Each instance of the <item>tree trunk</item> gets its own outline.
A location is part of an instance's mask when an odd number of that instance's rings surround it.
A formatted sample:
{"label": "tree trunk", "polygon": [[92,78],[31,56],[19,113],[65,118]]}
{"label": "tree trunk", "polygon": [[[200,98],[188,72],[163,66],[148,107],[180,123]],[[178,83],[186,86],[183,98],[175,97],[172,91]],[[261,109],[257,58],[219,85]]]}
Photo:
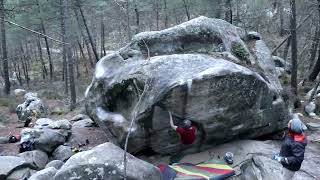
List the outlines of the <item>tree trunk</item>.
{"label": "tree trunk", "polygon": [[[86,58],[81,44],[79,40],[78,39],[78,44],[80,52],[80,53],[82,60],[85,60]],[[86,74],[88,74],[88,65],[86,64],[88,64],[86,60],[84,63],[84,65]]]}
{"label": "tree trunk", "polygon": [[134,11],[135,9],[136,21],[136,27],[137,25],[136,29],[136,33],[137,35],[140,31],[140,19],[138,7],[136,1],[135,2],[135,7]]}
{"label": "tree trunk", "polygon": [[101,53],[100,51],[101,57],[102,57],[106,55],[105,42],[105,27],[103,19],[103,18],[102,16],[101,23]]}
{"label": "tree trunk", "polygon": [[28,68],[22,55],[20,59],[21,59],[22,69],[23,67],[24,76],[26,80],[27,85],[29,88],[29,82],[30,78],[29,80]]}
{"label": "tree trunk", "polygon": [[20,85],[23,86],[23,82],[21,76],[21,72],[20,67],[18,62],[17,66],[18,74]]}
{"label": "tree trunk", "polygon": [[4,1],[5,0],[0,0],[0,17],[1,25],[0,23],[1,33],[1,41],[2,51],[3,65],[4,81],[5,85],[4,89],[4,93],[8,95],[10,94],[10,85],[9,74],[8,59],[6,41],[6,40],[5,21],[4,23],[5,16]]}
{"label": "tree trunk", "polygon": [[[296,25],[296,9],[295,0],[290,0],[291,14],[290,22],[291,36],[291,58],[292,62],[291,79],[291,85],[292,91],[296,97],[297,97],[298,93],[297,80],[297,44]],[[296,98],[296,99],[295,103],[294,101],[295,107],[298,107],[300,103],[299,102],[298,98]]]}
{"label": "tree trunk", "polygon": [[[310,81],[314,81],[317,77],[320,71],[320,48],[318,51],[318,57],[317,61],[314,65],[311,72],[310,73],[308,77],[309,82]],[[318,20],[319,22],[320,23],[320,0],[318,0],[318,6],[319,18]],[[319,23],[319,26],[320,26],[320,24]]]}
{"label": "tree trunk", "polygon": [[156,29],[158,32],[159,28],[159,2],[158,1],[160,0],[154,0],[154,5],[156,20]]}
{"label": "tree trunk", "polygon": [[47,75],[47,69],[43,58],[41,46],[40,38],[38,35],[37,41],[37,45],[39,53],[39,56],[42,68],[42,78],[45,79]]}
{"label": "tree trunk", "polygon": [[[45,35],[44,37],[45,43],[48,57],[49,65],[50,76],[50,80],[53,80],[53,75],[54,71],[53,66],[51,55],[50,48],[49,44],[48,39]],[[46,34],[46,32],[45,28],[44,23],[41,12],[41,8],[38,0],[36,0],[37,5],[38,7],[38,11],[40,19],[40,23],[41,29],[43,34]]]}
{"label": "tree trunk", "polygon": [[190,15],[188,7],[186,0],[182,0],[183,2],[185,11],[187,18],[188,22],[190,19]]}
{"label": "tree trunk", "polygon": [[76,17],[79,30],[82,37],[84,41],[87,51],[89,59],[89,60],[91,67],[95,67],[94,66],[93,60],[90,48],[90,43],[88,39],[85,35],[83,31],[82,32],[82,27],[81,23],[77,10],[74,10]]}
{"label": "tree trunk", "polygon": [[99,60],[98,54],[95,46],[94,41],[88,27],[87,22],[84,15],[83,11],[81,7],[80,1],[78,0],[77,1],[78,9],[79,9],[81,17],[82,17],[83,23],[87,32],[88,36],[92,49],[93,52],[96,60],[97,63]]}
{"label": "tree trunk", "polygon": [[168,28],[168,18],[167,5],[167,0],[164,0],[164,16],[165,14],[164,22],[165,28]]}
{"label": "tree trunk", "polygon": [[[320,55],[318,55],[318,58],[315,64],[314,65],[312,70],[310,74],[309,75],[308,80],[310,81],[314,81],[317,77],[320,71]],[[320,49],[319,48],[318,54],[320,53]]]}
{"label": "tree trunk", "polygon": [[289,50],[291,43],[291,36],[287,41],[287,43],[283,52],[283,58],[286,62],[288,55]]}
{"label": "tree trunk", "polygon": [[61,0],[61,5],[62,11],[61,9],[62,15],[62,26],[64,30],[64,32],[62,35],[63,42],[65,42],[69,44],[64,44],[66,50],[67,58],[68,70],[68,74],[70,85],[70,110],[72,110],[75,108],[76,104],[76,92],[75,87],[74,74],[73,69],[74,59],[72,55],[71,48],[72,50],[71,39],[71,32],[69,26],[69,21],[70,23],[68,12],[68,8],[67,0]]}
{"label": "tree trunk", "polygon": [[240,20],[240,11],[239,0],[236,0],[236,25],[239,26]]}
{"label": "tree trunk", "polygon": [[[27,42],[27,40],[25,44],[24,43],[25,47],[25,52],[24,50],[25,53],[28,66],[29,69],[31,69],[31,64],[30,60],[31,62],[31,57],[28,49]],[[23,46],[22,43],[21,46]]]}
{"label": "tree trunk", "polygon": [[80,50],[80,54],[83,60],[87,59],[86,58],[81,44],[79,40],[76,42],[78,42],[79,50]]}
{"label": "tree trunk", "polygon": [[279,14],[280,18],[280,36],[281,36],[285,35],[284,22],[284,9],[282,0],[280,0],[278,3]]}
{"label": "tree trunk", "polygon": [[27,58],[25,54],[26,54],[24,51],[22,44],[20,44],[20,49],[21,59],[23,64],[25,68],[24,67],[25,71],[25,76],[27,84],[28,88],[29,86],[30,79],[29,76],[29,70],[27,62]]}
{"label": "tree trunk", "polygon": [[14,60],[13,59],[14,72],[16,73],[18,81],[19,81],[20,86],[24,85],[22,84],[22,80],[20,74],[20,70],[18,66]]}
{"label": "tree trunk", "polygon": [[[63,44],[63,73],[62,80],[64,80],[64,94],[67,95],[68,95],[69,88],[68,77],[67,57],[66,53],[67,49],[67,45],[65,44]],[[66,32],[64,12],[64,7],[62,7],[63,5],[63,0],[60,0],[60,8],[61,20],[61,29],[62,41],[66,40],[65,39]],[[81,29],[80,30],[81,32]]]}
{"label": "tree trunk", "polygon": [[232,24],[233,21],[232,16],[232,5],[231,1],[233,0],[226,0],[225,5],[225,20],[230,23]]}
{"label": "tree trunk", "polygon": [[313,66],[317,53],[318,45],[319,47],[320,35],[319,27],[317,24],[314,37],[312,41],[312,46],[310,50],[310,54],[309,63],[310,63],[308,69],[308,70],[312,70],[311,69]]}
{"label": "tree trunk", "polygon": [[79,65],[81,61],[80,62],[79,52],[78,54],[77,49],[75,46],[73,49],[75,57],[74,60],[75,67],[76,69],[77,78],[78,80],[81,76],[79,69]]}
{"label": "tree trunk", "polygon": [[126,13],[127,25],[126,25],[128,37],[128,41],[132,40],[131,39],[131,32],[130,21],[129,6],[129,0],[126,0]]}

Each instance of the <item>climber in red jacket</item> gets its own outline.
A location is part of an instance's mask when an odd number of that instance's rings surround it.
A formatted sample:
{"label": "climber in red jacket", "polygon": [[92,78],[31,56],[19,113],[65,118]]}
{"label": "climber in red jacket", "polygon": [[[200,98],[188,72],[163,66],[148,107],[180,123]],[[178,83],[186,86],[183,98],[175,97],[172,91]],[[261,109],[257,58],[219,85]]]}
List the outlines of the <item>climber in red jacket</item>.
{"label": "climber in red jacket", "polygon": [[173,129],[179,134],[180,138],[181,144],[188,145],[189,145],[193,144],[196,138],[196,127],[192,125],[191,121],[189,120],[184,120],[183,122],[183,126],[179,127],[174,125],[171,112],[169,110],[170,120],[170,124],[172,128]]}

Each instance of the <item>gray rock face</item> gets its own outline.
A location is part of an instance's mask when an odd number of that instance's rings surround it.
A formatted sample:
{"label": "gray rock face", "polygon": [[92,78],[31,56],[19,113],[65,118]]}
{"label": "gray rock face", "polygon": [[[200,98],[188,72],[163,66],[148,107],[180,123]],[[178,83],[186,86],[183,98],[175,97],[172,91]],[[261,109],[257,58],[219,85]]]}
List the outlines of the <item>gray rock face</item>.
{"label": "gray rock face", "polygon": [[80,120],[74,123],[73,123],[72,127],[74,128],[78,128],[91,127],[95,124],[94,123],[91,119],[82,119],[84,120]]}
{"label": "gray rock face", "polygon": [[51,180],[56,173],[57,171],[58,170],[53,167],[49,167],[47,168],[37,172],[30,177],[29,180]]}
{"label": "gray rock face", "polygon": [[29,151],[22,153],[21,153],[17,156],[21,157],[27,162],[33,165],[39,169],[43,169],[46,165],[48,161],[48,155],[44,152],[37,150],[33,150],[35,151]]}
{"label": "gray rock face", "polygon": [[97,63],[93,80],[86,92],[86,106],[87,114],[100,126],[116,138],[119,143],[123,145],[133,113],[137,115],[132,131],[129,147],[130,152],[137,152],[147,147],[151,147],[155,151],[161,153],[171,153],[177,151],[180,145],[179,138],[176,133],[170,130],[168,110],[173,113],[175,123],[179,124],[185,119],[189,119],[199,126],[196,144],[187,147],[191,150],[198,148],[200,144],[205,145],[211,145],[228,141],[234,138],[250,138],[274,132],[284,128],[288,120],[288,110],[281,96],[282,88],[276,74],[275,66],[270,51],[264,42],[257,37],[253,38],[253,33],[249,36],[245,31],[222,20],[199,17],[183,24],[161,31],[141,33],[135,36],[129,45],[104,57]]}
{"label": "gray rock face", "polygon": [[[275,161],[270,160],[270,158],[268,157],[261,156],[257,155],[259,156],[253,156],[252,159],[245,163],[241,166],[242,174],[241,178],[244,179],[256,179],[254,178],[261,180],[273,180],[277,177],[277,180],[285,180],[282,176],[282,165]],[[276,174],[279,176],[274,176]]]}
{"label": "gray rock face", "polygon": [[[111,143],[106,143],[100,145],[96,147],[91,150],[78,153],[71,157],[61,168],[57,173],[54,178],[54,180],[85,179],[95,179],[100,180],[104,179],[113,180],[123,179],[123,155],[124,151]],[[160,173],[158,168],[148,163],[136,158],[128,153],[127,170],[127,179],[132,180],[139,180],[143,179],[148,180],[160,180]]]}
{"label": "gray rock face", "polygon": [[60,160],[52,160],[54,161],[50,161],[45,167],[46,168],[53,167],[58,170],[63,166],[64,162]]}
{"label": "gray rock face", "polygon": [[36,114],[36,118],[45,117],[47,113],[47,108],[45,104],[43,102],[38,96],[37,93],[28,93],[24,95],[25,101],[25,102],[17,106],[16,111],[19,120],[24,121],[29,117],[32,116],[32,112],[35,112]]}
{"label": "gray rock face", "polygon": [[70,146],[65,146],[61,145],[57,147],[52,154],[54,159],[58,160],[65,161],[70,158],[73,154],[73,153]]}
{"label": "gray rock face", "polygon": [[25,177],[29,175],[30,168],[36,168],[29,163],[27,162],[22,158],[21,157],[9,156],[0,156],[0,179],[5,179],[9,177],[13,179],[19,179]]}

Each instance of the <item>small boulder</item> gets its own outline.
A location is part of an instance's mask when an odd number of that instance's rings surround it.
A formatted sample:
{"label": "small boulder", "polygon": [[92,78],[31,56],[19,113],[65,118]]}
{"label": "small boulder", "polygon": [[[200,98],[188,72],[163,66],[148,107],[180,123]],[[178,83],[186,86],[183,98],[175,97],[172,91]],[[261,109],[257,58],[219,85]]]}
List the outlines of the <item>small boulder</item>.
{"label": "small boulder", "polygon": [[14,92],[15,97],[19,98],[24,96],[26,94],[26,90],[22,89],[15,89]]}
{"label": "small boulder", "polygon": [[34,141],[34,145],[35,149],[37,149],[50,153],[57,147],[65,143],[70,134],[70,132],[66,130],[62,129],[55,129],[45,128],[41,129],[35,128],[26,128],[21,131],[21,142],[32,141]]}
{"label": "small boulder", "polygon": [[53,167],[49,167],[47,168],[37,172],[30,177],[29,180],[48,180],[52,179],[52,178],[56,173],[57,171],[58,170]]}
{"label": "small boulder", "polygon": [[7,136],[3,136],[5,137],[0,137],[0,144],[5,144],[9,143],[9,137]]}
{"label": "small boulder", "polygon": [[53,167],[58,170],[63,166],[64,162],[60,160],[52,160],[54,161],[50,161],[45,167],[46,168]]}
{"label": "small boulder", "polygon": [[87,115],[83,114],[79,114],[75,116],[70,120],[73,121],[77,121],[86,119],[90,119],[89,118]]}
{"label": "small boulder", "polygon": [[68,136],[68,135],[69,134],[64,131],[58,131],[54,130],[47,128],[49,129],[45,129],[43,134],[38,138],[35,144],[38,148],[43,150],[47,152],[52,152],[56,147],[65,143]]}
{"label": "small boulder", "polygon": [[52,154],[54,159],[64,161],[68,160],[73,154],[71,147],[69,146],[68,146],[61,145],[57,147]]}
{"label": "small boulder", "polygon": [[261,37],[260,33],[253,31],[249,31],[251,32],[248,32],[247,36],[249,40],[260,40],[261,38]]}
{"label": "small boulder", "polygon": [[33,165],[39,169],[43,169],[46,165],[48,161],[48,156],[45,152],[37,150],[33,150],[35,151],[29,151],[21,153],[17,156],[21,157],[27,162]]}
{"label": "small boulder", "polygon": [[17,179],[21,180],[28,179],[29,176],[30,178],[31,173],[31,169],[27,167],[23,168],[20,168],[16,170],[15,170],[11,173],[10,174],[6,179],[11,180],[17,180]]}
{"label": "small boulder", "polygon": [[36,128],[40,128],[50,126],[48,125],[54,122],[52,119],[46,118],[41,118],[39,119],[35,122],[35,126],[34,127]]}
{"label": "small boulder", "polygon": [[313,131],[317,131],[320,130],[320,124],[318,123],[313,123],[311,122],[306,124],[309,130]]}
{"label": "small boulder", "polygon": [[72,127],[75,128],[73,127],[82,128],[87,127],[91,127],[95,124],[94,123],[91,119],[82,119],[84,120],[80,120],[74,123],[73,123]]}
{"label": "small boulder", "polygon": [[36,118],[45,117],[47,113],[47,108],[43,101],[38,97],[37,93],[28,93],[24,95],[25,102],[17,106],[16,111],[18,118],[22,121],[26,121],[27,118],[32,116],[32,113],[35,113]]}
{"label": "small boulder", "polygon": [[308,103],[305,107],[305,111],[309,116],[313,116],[311,115],[315,114],[316,106],[315,102],[311,101],[313,102]]}
{"label": "small boulder", "polygon": [[55,121],[51,123],[48,127],[52,129],[61,129],[70,130],[71,128],[71,124],[68,120],[64,119],[56,121]]}
{"label": "small boulder", "polygon": [[[123,179],[124,172],[123,171],[123,156],[124,151],[120,148],[111,143],[105,143],[91,149],[91,150],[78,153],[71,157],[61,168],[55,175],[54,180],[84,179],[94,179],[98,180],[107,179]],[[131,180],[161,180],[160,172],[157,167],[156,167],[129,154],[128,153],[127,160],[127,178]]]}

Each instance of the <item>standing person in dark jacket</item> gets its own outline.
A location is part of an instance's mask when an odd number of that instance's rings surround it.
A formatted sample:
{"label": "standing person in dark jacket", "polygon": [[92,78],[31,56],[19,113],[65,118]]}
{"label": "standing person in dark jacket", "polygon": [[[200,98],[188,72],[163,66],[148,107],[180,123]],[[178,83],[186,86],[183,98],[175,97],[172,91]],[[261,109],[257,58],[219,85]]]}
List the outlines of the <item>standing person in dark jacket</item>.
{"label": "standing person in dark jacket", "polygon": [[307,146],[307,141],[306,137],[303,132],[304,125],[300,120],[298,117],[296,117],[289,121],[288,126],[289,131],[285,138],[284,142],[283,142],[281,147],[280,154],[275,156],[274,159],[281,163],[283,166],[283,175],[285,180],[290,180],[294,177],[295,172],[299,170],[304,159],[304,155],[306,144]]}

